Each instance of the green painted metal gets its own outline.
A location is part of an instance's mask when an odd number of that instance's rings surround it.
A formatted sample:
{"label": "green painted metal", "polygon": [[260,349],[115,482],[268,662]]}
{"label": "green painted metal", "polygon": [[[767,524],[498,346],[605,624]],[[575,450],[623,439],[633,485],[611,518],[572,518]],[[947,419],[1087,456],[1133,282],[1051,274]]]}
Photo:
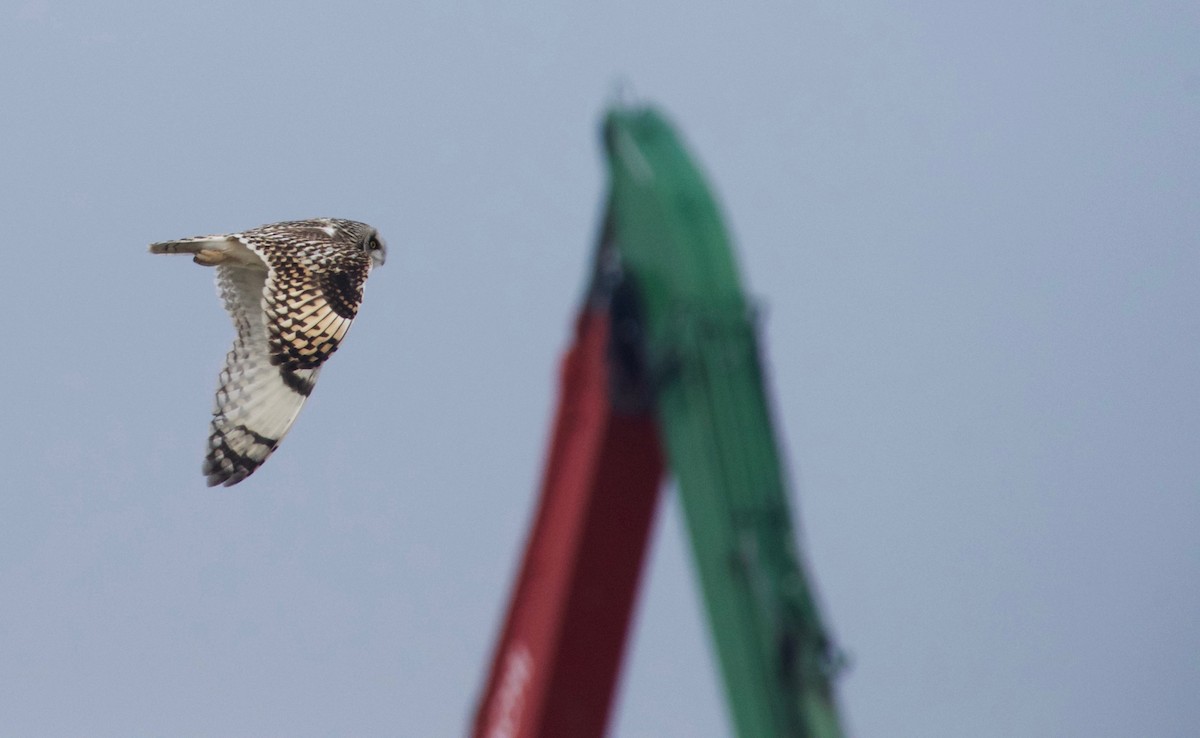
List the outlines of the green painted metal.
{"label": "green painted metal", "polygon": [[655,386],[659,425],[685,513],[736,732],[742,737],[838,738],[842,735],[831,684],[839,657],[824,629],[812,591],[796,550],[786,480],[769,413],[752,307],[743,293],[733,252],[715,201],[698,169],[667,122],[653,110],[619,108],[607,113],[604,134],[611,181],[609,217],[623,272],[638,297],[646,363]]}

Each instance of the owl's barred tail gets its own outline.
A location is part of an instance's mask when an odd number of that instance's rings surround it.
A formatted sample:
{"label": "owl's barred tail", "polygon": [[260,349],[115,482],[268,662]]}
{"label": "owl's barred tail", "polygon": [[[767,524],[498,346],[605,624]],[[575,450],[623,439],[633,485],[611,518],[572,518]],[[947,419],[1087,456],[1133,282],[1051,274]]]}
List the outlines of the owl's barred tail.
{"label": "owl's barred tail", "polygon": [[200,250],[205,247],[204,242],[196,241],[170,241],[166,242],[153,243],[149,247],[150,253],[159,254],[186,253],[196,253]]}
{"label": "owl's barred tail", "polygon": [[205,266],[216,266],[231,259],[243,265],[263,266],[261,260],[230,236],[204,236],[150,244],[149,251],[155,254],[192,254],[196,263]]}
{"label": "owl's barred tail", "polygon": [[221,235],[219,236],[201,236],[162,242],[154,243],[149,246],[150,253],[159,254],[190,253],[196,254],[202,251],[228,251],[237,242],[229,236]]}

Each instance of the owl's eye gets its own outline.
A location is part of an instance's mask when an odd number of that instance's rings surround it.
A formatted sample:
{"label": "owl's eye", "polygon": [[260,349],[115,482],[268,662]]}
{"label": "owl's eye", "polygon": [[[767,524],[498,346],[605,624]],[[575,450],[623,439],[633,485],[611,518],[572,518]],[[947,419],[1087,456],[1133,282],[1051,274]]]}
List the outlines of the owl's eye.
{"label": "owl's eye", "polygon": [[373,236],[369,240],[367,246],[369,251],[377,251],[381,249],[381,245],[377,237]]}

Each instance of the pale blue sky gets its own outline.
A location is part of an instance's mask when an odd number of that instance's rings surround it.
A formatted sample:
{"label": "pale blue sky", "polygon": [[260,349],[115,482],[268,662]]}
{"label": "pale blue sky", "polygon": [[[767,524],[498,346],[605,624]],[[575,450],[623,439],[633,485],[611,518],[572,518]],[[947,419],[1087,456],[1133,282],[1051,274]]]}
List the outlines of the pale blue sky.
{"label": "pale blue sky", "polygon": [[[1190,736],[1200,719],[1200,398],[1200,9],[1193,3],[764,3],[702,9],[692,2],[531,3],[164,3],[0,2],[0,205],[10,259],[0,303],[7,318],[6,409],[0,416],[0,736],[441,736],[462,734],[474,707],[539,478],[560,353],[567,343],[605,183],[597,142],[598,115],[621,78],[679,122],[720,192],[750,287],[766,307],[765,343],[807,553],[831,627],[854,662],[839,685],[847,724],[855,736]],[[362,315],[283,447],[257,475],[232,490],[207,490],[198,470],[217,372],[233,333],[205,269],[145,252],[148,242],[321,214],[370,221],[389,239],[390,261],[370,281]],[[613,732],[623,738],[727,736],[729,728],[673,500],[661,519]]]}

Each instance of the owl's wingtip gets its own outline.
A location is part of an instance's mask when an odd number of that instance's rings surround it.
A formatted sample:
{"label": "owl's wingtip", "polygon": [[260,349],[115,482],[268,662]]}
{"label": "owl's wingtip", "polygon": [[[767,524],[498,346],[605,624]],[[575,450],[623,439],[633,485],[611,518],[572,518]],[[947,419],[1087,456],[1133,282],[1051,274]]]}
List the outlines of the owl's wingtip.
{"label": "owl's wingtip", "polygon": [[245,479],[248,475],[239,471],[232,474],[225,474],[220,472],[208,473],[206,480],[206,486],[210,488],[219,486],[228,487],[232,487]]}
{"label": "owl's wingtip", "polygon": [[216,459],[208,458],[202,466],[202,474],[206,476],[206,484],[209,488],[220,486],[231,487],[241,482],[253,473],[254,469],[246,470],[245,468],[233,467],[219,463]]}

